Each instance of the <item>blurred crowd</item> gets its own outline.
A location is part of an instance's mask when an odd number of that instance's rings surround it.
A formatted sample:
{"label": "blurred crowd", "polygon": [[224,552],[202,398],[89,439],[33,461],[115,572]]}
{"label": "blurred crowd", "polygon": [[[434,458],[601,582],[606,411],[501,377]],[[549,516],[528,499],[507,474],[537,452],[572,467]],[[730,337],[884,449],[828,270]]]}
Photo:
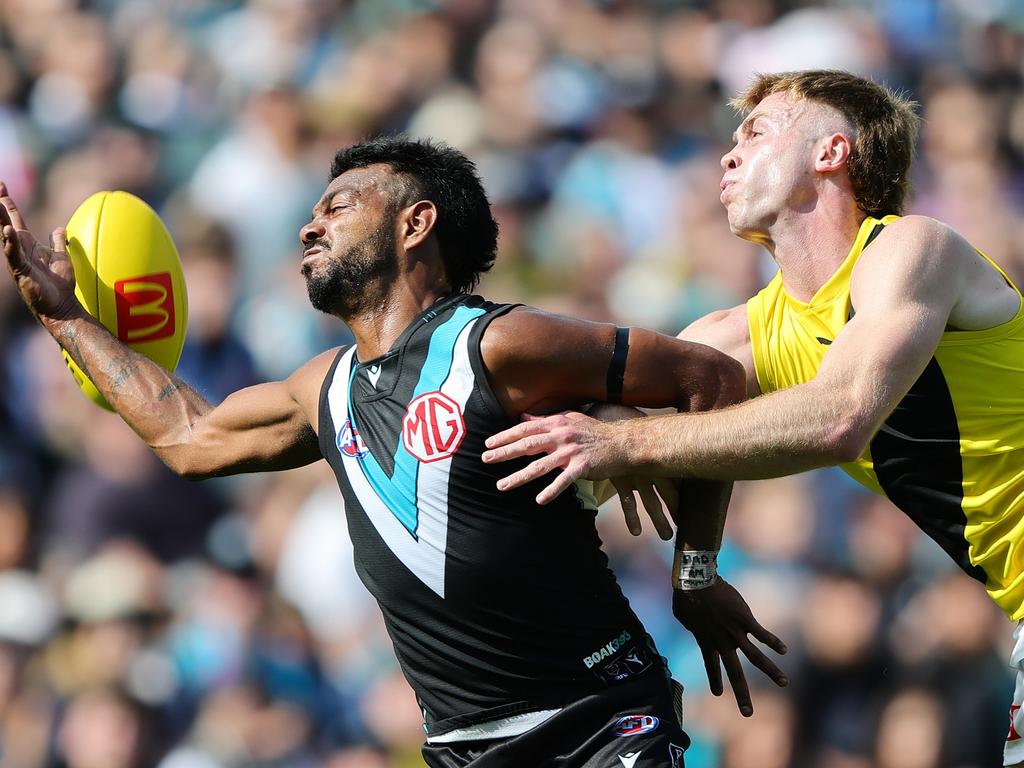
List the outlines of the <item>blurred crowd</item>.
{"label": "blurred crowd", "polygon": [[[1024,6],[1011,0],[158,0],[0,0],[0,173],[38,235],[64,223],[80,202],[99,189],[124,189],[143,197],[165,217],[183,257],[190,301],[189,335],[179,372],[212,400],[251,383],[285,376],[316,352],[350,339],[345,328],[307,306],[296,235],[322,191],[334,150],[366,136],[400,131],[447,140],[477,161],[501,224],[500,255],[480,290],[491,299],[674,332],[710,310],[736,305],[774,273],[768,254],[731,236],[718,199],[719,162],[738,120],[726,102],[758,71],[831,66],[870,75],[914,96],[924,117],[910,209],[950,222],[1020,282],[1024,280]],[[57,352],[3,279],[0,283],[0,764],[6,768],[412,768],[420,763],[421,716],[394,660],[378,611],[355,577],[337,484],[325,466],[190,485],[171,475],[116,417],[85,401]],[[669,613],[671,547],[650,534],[630,538],[613,503],[597,520],[609,557],[631,601],[684,685],[689,768],[931,768],[999,765],[1011,688],[1009,621],[900,513],[832,470],[736,487],[720,571],[745,594],[760,619],[788,642],[789,689],[770,689],[753,670],[755,717],[741,719],[730,696],[712,698],[695,644]]]}

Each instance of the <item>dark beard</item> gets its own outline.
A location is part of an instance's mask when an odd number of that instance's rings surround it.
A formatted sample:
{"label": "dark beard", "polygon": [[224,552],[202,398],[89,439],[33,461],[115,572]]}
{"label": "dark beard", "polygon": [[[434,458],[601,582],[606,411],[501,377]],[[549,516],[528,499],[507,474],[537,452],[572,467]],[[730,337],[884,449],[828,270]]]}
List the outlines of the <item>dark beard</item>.
{"label": "dark beard", "polygon": [[377,304],[380,291],[373,288],[389,284],[398,274],[398,265],[391,222],[385,221],[362,242],[351,247],[343,254],[325,253],[327,263],[317,270],[302,269],[306,279],[308,296],[313,307],[328,314],[345,317]]}

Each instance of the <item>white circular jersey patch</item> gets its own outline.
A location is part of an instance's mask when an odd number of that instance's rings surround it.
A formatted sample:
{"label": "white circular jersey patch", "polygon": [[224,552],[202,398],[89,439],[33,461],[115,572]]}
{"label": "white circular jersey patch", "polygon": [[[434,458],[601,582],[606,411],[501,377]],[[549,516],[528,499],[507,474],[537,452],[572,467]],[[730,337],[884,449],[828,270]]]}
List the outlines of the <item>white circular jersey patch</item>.
{"label": "white circular jersey patch", "polygon": [[450,458],[456,452],[465,436],[466,430],[462,409],[456,401],[441,391],[435,391],[420,395],[409,403],[402,423],[402,439],[406,450],[421,462],[428,463]]}

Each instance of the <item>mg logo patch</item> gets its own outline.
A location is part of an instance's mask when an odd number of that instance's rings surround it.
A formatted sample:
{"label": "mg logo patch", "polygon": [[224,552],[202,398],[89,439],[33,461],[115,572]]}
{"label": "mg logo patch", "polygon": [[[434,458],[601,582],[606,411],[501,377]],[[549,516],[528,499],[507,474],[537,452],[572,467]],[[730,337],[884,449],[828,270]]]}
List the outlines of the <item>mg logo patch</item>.
{"label": "mg logo patch", "polygon": [[456,452],[465,436],[466,430],[463,413],[458,403],[442,392],[436,391],[418,396],[408,405],[402,427],[402,437],[405,448],[421,462],[428,463],[450,458]]}
{"label": "mg logo patch", "polygon": [[336,441],[339,450],[344,457],[359,459],[363,458],[369,451],[358,431],[353,428],[350,420],[346,420],[341,430],[338,431]]}
{"label": "mg logo patch", "polygon": [[164,272],[116,281],[114,287],[117,322],[117,337],[123,342],[128,343],[152,341],[173,336],[175,332],[175,321],[173,288],[170,273]]}

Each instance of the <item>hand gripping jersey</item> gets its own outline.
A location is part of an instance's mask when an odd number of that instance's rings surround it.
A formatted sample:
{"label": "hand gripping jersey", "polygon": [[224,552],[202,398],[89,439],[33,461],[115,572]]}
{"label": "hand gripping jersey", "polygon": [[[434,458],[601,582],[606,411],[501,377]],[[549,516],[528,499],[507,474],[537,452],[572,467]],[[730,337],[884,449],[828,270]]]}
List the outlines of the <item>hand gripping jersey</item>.
{"label": "hand gripping jersey", "polygon": [[486,324],[512,307],[492,304],[476,296],[457,295],[438,302],[411,324],[383,357],[360,363],[353,348],[343,349],[326,377],[320,398],[320,445],[341,486],[357,571],[381,607],[397,657],[423,708],[428,738],[458,729],[553,709],[646,671],[664,685],[668,675],[650,640],[613,579],[595,529],[593,499],[569,490],[551,504],[540,508],[533,501],[544,481],[510,492],[498,492],[496,482],[515,467],[481,463],[485,437],[512,425],[488,384],[479,349]]}
{"label": "hand gripping jersey", "polygon": [[[986,584],[989,594],[1014,621],[1024,618],[1024,303],[1010,322],[982,331],[946,331],[927,367],[872,440],[867,452],[855,462],[842,466],[853,478],[896,503],[970,575]],[[850,280],[859,256],[882,227],[898,218],[865,219],[846,260],[807,304],[787,295],[779,275],[746,304],[757,380],[765,393],[813,380],[829,345],[851,317]],[[1005,272],[981,254],[1012,285]]]}

